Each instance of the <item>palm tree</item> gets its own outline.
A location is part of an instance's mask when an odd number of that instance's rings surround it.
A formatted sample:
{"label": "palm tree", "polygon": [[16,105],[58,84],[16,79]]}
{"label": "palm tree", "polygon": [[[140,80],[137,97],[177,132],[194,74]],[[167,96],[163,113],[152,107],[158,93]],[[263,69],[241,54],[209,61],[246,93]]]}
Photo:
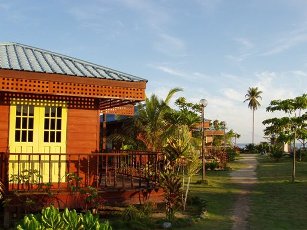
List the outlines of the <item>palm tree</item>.
{"label": "palm tree", "polygon": [[259,98],[261,101],[262,97],[260,96],[262,92],[263,91],[259,91],[258,88],[259,87],[249,87],[247,94],[245,96],[246,100],[245,98],[244,102],[248,101],[248,108],[250,108],[253,112],[253,123],[252,140],[253,145],[254,143],[254,114],[255,110],[257,110],[259,106],[260,108]]}
{"label": "palm tree", "polygon": [[165,143],[168,133],[168,125],[165,119],[165,114],[172,110],[169,105],[172,98],[175,93],[182,91],[182,88],[172,88],[168,93],[165,99],[160,99],[157,95],[153,94],[149,97],[145,99],[145,103],[137,104],[137,111],[134,117],[130,119],[125,120],[121,128],[114,133],[109,136],[109,139],[113,141],[114,143],[118,143],[119,145],[124,144],[131,147],[135,149],[154,151],[160,151]]}
{"label": "palm tree", "polygon": [[138,124],[141,129],[139,134],[139,138],[146,144],[148,150],[154,151],[161,150],[166,138],[166,127],[167,125],[164,118],[165,113],[171,110],[169,106],[170,101],[174,94],[183,90],[180,88],[172,88],[169,92],[165,99],[159,99],[154,93],[150,98],[146,98],[145,103],[138,107],[138,113],[134,120]]}

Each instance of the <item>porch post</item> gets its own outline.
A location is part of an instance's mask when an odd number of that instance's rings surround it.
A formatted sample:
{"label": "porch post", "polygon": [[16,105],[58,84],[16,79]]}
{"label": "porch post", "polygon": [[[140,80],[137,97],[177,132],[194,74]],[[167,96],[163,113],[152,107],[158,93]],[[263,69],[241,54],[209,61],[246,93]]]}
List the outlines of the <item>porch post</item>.
{"label": "porch post", "polygon": [[103,114],[102,117],[103,115],[102,130],[102,151],[106,150],[107,144],[107,137],[106,122],[106,115],[104,112]]}

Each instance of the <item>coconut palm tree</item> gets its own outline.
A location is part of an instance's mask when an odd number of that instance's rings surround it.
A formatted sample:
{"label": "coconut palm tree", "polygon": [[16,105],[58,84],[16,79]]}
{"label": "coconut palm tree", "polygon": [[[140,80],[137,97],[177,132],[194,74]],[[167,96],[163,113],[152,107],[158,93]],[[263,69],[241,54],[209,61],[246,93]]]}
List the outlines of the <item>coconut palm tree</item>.
{"label": "coconut palm tree", "polygon": [[150,98],[146,98],[145,103],[138,107],[138,113],[136,117],[135,116],[135,121],[141,128],[139,135],[139,138],[145,142],[148,150],[154,151],[161,150],[162,147],[165,141],[166,135],[166,127],[167,125],[164,119],[164,114],[172,109],[169,106],[170,101],[175,93],[182,91],[182,88],[172,88],[169,92],[165,99],[159,99],[154,93]]}
{"label": "coconut palm tree", "polygon": [[244,102],[249,102],[248,104],[248,108],[250,108],[253,112],[253,123],[252,138],[252,142],[254,145],[254,114],[255,110],[257,110],[260,105],[259,98],[261,101],[262,97],[260,96],[262,93],[262,91],[258,90],[258,87],[249,87],[249,88],[246,95],[245,96],[246,100],[245,98]]}
{"label": "coconut palm tree", "polygon": [[110,140],[120,143],[124,143],[138,149],[144,149],[152,151],[157,151],[161,150],[166,140],[167,135],[169,134],[168,130],[169,126],[165,120],[164,117],[166,113],[172,110],[169,106],[170,101],[175,93],[183,90],[179,88],[172,88],[169,92],[165,99],[160,99],[154,94],[149,97],[145,99],[145,103],[140,104],[137,106],[137,110],[136,114],[132,119],[128,119],[123,123],[123,127],[115,133],[109,136]]}

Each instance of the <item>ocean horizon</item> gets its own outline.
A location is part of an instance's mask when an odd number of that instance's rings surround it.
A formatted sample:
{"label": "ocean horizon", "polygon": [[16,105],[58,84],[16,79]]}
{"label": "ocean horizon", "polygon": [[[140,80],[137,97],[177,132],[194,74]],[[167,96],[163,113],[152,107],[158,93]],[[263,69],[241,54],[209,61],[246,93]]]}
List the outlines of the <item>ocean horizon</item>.
{"label": "ocean horizon", "polygon": [[[245,148],[247,144],[248,145],[252,143],[237,143],[237,146],[240,148]],[[296,148],[301,148],[302,146],[302,144],[298,142],[296,144]],[[293,145],[292,143],[291,146]]]}

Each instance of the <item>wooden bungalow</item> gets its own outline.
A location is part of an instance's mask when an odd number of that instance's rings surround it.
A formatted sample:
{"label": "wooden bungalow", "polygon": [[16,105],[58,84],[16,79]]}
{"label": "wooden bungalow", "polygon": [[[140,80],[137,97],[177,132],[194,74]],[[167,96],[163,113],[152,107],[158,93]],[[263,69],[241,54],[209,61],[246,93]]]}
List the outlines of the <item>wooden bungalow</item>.
{"label": "wooden bungalow", "polygon": [[[225,137],[225,130],[219,129],[214,129],[212,126],[211,120],[207,119],[206,119],[203,124],[204,134],[204,156],[207,162],[214,161],[212,160],[217,161],[216,160],[220,162],[220,167],[225,167],[228,160],[227,154],[226,151],[226,146],[223,142],[223,146],[219,147],[214,147],[213,144],[214,137],[218,136],[222,136]],[[196,127],[198,130],[202,128],[202,124],[200,122]]]}
{"label": "wooden bungalow", "polygon": [[[157,161],[156,153],[134,152],[100,153],[100,113],[127,114],[134,114],[133,105],[138,102],[143,101],[145,97],[146,80],[138,77],[88,62],[60,54],[29,46],[16,43],[0,43],[0,178],[6,186],[8,191],[28,191],[37,189],[43,184],[59,191],[69,188],[74,183],[80,187],[92,186],[104,192],[107,188],[115,188],[119,191],[127,190],[127,187],[137,189],[148,187],[150,182],[156,182],[157,177],[151,172],[144,170]],[[113,198],[128,200],[134,197],[113,197]]]}

